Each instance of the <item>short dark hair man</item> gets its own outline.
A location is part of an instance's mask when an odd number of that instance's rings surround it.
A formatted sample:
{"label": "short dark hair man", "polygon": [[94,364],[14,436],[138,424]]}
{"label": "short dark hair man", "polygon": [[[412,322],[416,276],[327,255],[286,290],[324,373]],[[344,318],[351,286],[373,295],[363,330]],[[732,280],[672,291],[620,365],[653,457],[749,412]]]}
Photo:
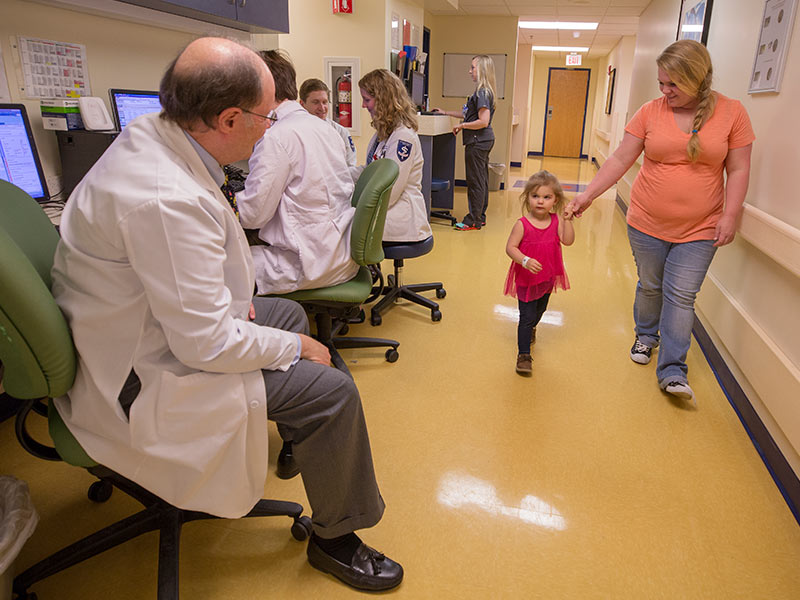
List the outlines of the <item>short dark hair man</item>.
{"label": "short dark hair man", "polygon": [[345,158],[348,166],[353,167],[357,166],[357,158],[355,145],[348,129],[333,120],[328,120],[327,118],[329,107],[329,90],[327,85],[322,81],[315,78],[304,80],[300,88],[299,99],[300,104],[310,113],[329,123],[336,131],[345,142],[346,152]]}
{"label": "short dark hair man", "polygon": [[308,336],[307,319],[298,304],[278,299],[252,298],[254,271],[244,234],[235,216],[235,202],[220,189],[225,180],[222,165],[247,158],[270,123],[275,102],[273,78],[257,54],[230,40],[204,37],[191,43],[168,68],[161,83],[162,113],[142,116],[128,126],[74,191],[64,212],[53,272],[53,293],[70,324],[79,358],[75,385],[56,405],[69,428],[91,457],[179,507],[234,518],[246,514],[261,496],[267,469],[267,415],[290,433],[313,513],[314,530],[307,550],[311,564],[355,586],[373,590],[394,587],[402,581],[402,567],[361,543],[354,530],[375,525],[385,509],[375,481],[362,406],[353,380],[330,366],[328,349]]}
{"label": "short dark hair man", "polygon": [[305,111],[296,100],[295,70],[287,55],[279,51],[260,52],[275,80],[275,96],[278,104],[274,111],[277,121],[256,144],[249,162],[249,174],[243,191],[238,195],[241,224],[248,229],[259,229],[258,236],[265,244],[253,245],[251,252],[256,269],[256,281],[259,294],[281,294],[303,289],[327,287],[349,281],[357,274],[359,267],[350,257],[350,229],[355,210],[351,204],[354,183],[344,156],[344,142],[327,124]]}

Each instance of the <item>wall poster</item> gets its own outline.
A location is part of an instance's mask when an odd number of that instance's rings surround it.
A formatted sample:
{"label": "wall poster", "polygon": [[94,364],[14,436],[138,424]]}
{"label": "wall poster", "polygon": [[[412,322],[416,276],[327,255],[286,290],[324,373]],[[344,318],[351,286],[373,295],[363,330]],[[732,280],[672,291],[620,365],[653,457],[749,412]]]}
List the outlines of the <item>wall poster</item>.
{"label": "wall poster", "polygon": [[760,32],[748,93],[779,92],[786,60],[787,51],[795,16],[797,0],[766,0],[760,26]]}

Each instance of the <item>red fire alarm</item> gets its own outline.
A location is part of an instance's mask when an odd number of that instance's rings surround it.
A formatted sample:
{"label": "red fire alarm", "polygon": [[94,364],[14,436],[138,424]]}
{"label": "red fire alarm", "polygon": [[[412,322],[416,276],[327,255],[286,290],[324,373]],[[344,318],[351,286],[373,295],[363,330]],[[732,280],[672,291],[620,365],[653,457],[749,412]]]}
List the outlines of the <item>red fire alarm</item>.
{"label": "red fire alarm", "polygon": [[348,14],[352,14],[353,10],[353,0],[332,0],[334,14],[343,13]]}

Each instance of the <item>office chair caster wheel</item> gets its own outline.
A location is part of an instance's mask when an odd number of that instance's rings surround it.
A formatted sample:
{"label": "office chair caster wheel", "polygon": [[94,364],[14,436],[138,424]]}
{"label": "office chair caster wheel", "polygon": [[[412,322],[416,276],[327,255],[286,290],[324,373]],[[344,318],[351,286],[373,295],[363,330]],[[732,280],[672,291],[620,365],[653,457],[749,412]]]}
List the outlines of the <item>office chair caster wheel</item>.
{"label": "office chair caster wheel", "polygon": [[370,321],[371,325],[375,326],[379,326],[382,322],[382,318],[380,314],[372,312],[370,316]]}
{"label": "office chair caster wheel", "polygon": [[101,480],[93,483],[89,488],[87,495],[92,502],[101,503],[105,502],[110,499],[113,491],[113,485],[109,482]]}
{"label": "office chair caster wheel", "polygon": [[312,520],[307,516],[301,516],[293,522],[291,529],[291,533],[294,538],[299,541],[302,541],[306,539],[311,535],[312,529]]}
{"label": "office chair caster wheel", "polygon": [[436,290],[436,297],[439,299],[445,298],[446,294],[446,290],[444,288],[440,288]]}
{"label": "office chair caster wheel", "polygon": [[441,311],[437,310],[432,310],[431,313],[431,318],[433,322],[437,322],[442,320],[442,315]]}
{"label": "office chair caster wheel", "polygon": [[388,275],[387,276],[387,286],[390,287],[395,287],[395,279],[394,275],[390,274]]}
{"label": "office chair caster wheel", "polygon": [[390,348],[390,349],[386,351],[385,356],[386,360],[391,363],[393,363],[397,361],[399,357],[399,354],[397,350],[393,348]]}

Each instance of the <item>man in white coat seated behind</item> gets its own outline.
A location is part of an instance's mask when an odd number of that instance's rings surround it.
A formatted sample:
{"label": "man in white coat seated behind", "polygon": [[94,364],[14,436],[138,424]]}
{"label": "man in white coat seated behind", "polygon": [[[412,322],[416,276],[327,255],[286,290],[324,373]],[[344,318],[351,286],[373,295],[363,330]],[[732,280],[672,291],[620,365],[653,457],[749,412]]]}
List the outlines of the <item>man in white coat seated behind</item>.
{"label": "man in white coat seated behind", "polygon": [[297,290],[326,287],[347,281],[355,276],[359,267],[350,257],[350,230],[355,209],[350,205],[354,184],[344,157],[345,153],[344,142],[330,126],[307,112],[298,102],[294,68],[286,56],[278,51],[271,50],[260,53],[274,77],[277,120],[256,144],[249,162],[249,172],[244,189],[237,197],[242,226],[247,229],[259,229],[258,238],[268,244],[251,246],[259,295],[285,293]]}
{"label": "man in white coat seated behind", "polygon": [[283,299],[253,298],[254,270],[245,235],[235,216],[235,202],[219,188],[225,180],[222,166],[248,157],[268,126],[274,103],[274,82],[265,64],[255,53],[232,41],[203,37],[191,43],[168,68],[160,85],[161,114],[144,115],[130,123],[72,193],[62,216],[61,234],[53,269],[53,292],[70,325],[78,355],[78,371],[69,395],[56,400],[56,408],[89,456],[181,508],[233,518],[246,514],[262,496],[267,469],[267,417],[290,431],[312,513],[313,531],[307,550],[310,564],[358,588],[377,590],[398,586],[404,573],[401,566],[360,542],[354,531],[377,524],[385,508],[375,479],[367,431],[358,390],[350,377],[331,366],[328,349],[308,336],[308,322],[300,305]]}
{"label": "man in white coat seated behind", "polygon": [[323,81],[315,78],[304,80],[299,89],[299,102],[307,111],[321,119],[331,126],[342,138],[345,143],[345,158],[349,167],[357,167],[357,160],[356,149],[352,137],[347,129],[334,120],[327,120],[329,105],[329,89]]}

